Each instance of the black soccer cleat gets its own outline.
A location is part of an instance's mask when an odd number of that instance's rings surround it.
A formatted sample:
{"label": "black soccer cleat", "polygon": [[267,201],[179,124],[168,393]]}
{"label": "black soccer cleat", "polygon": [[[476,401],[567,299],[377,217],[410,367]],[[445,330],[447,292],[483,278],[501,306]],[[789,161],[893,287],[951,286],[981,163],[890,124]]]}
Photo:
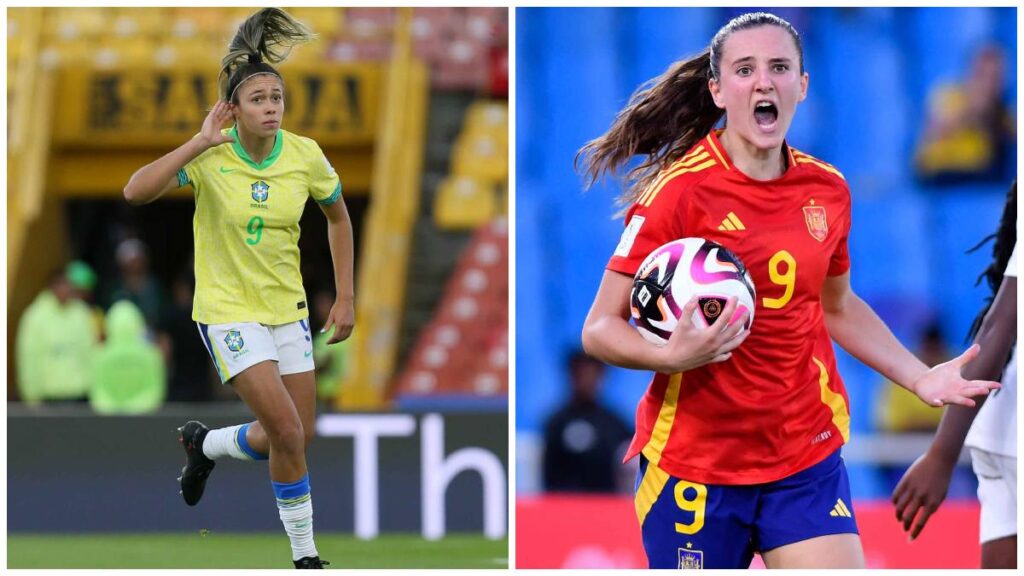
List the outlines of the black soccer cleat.
{"label": "black soccer cleat", "polygon": [[325,560],[321,560],[318,555],[313,557],[305,557],[298,560],[294,560],[293,562],[296,569],[324,569],[324,566],[328,565],[331,563]]}
{"label": "black soccer cleat", "polygon": [[205,456],[202,449],[203,442],[209,430],[205,425],[197,421],[189,421],[183,427],[179,428],[180,436],[179,440],[183,445],[186,455],[186,463],[179,478],[181,488],[180,492],[188,505],[193,506],[197,504],[202,497],[207,479],[215,465],[213,460]]}

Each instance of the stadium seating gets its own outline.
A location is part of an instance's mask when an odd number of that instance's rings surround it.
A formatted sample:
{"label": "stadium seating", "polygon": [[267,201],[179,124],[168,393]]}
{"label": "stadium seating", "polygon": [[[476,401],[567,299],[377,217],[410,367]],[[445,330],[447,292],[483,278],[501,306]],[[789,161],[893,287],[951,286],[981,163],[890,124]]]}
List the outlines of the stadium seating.
{"label": "stadium seating", "polygon": [[478,229],[473,239],[460,257],[456,270],[449,279],[444,295],[433,320],[418,336],[404,371],[398,377],[395,392],[397,397],[447,394],[488,396],[505,395],[508,390],[508,248],[507,220],[498,218]]}

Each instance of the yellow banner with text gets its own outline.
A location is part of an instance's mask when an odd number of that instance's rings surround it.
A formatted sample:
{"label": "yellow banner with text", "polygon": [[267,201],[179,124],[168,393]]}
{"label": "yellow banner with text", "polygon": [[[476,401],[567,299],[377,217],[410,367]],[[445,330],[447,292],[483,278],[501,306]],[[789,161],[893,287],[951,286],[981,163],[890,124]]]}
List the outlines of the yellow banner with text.
{"label": "yellow banner with text", "polygon": [[[217,77],[207,70],[181,68],[164,70],[148,68],[103,70],[68,69],[61,72],[56,97],[55,145],[86,148],[163,147],[177,144],[199,131],[206,115],[217,99]],[[285,84],[285,111],[283,128],[314,139],[323,147],[371,145],[376,137],[383,68],[375,63],[324,64],[312,69],[281,69]]]}

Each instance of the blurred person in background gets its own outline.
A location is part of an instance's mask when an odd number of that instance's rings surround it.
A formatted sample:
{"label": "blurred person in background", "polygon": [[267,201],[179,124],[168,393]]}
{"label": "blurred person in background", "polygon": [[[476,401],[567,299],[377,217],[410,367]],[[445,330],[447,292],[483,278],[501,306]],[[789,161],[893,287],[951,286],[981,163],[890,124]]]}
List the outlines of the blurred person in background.
{"label": "blurred person in background", "polygon": [[923,134],[916,153],[916,168],[918,176],[924,183],[942,185],[981,182],[1003,181],[1012,176],[1013,160],[1012,150],[1015,142],[1015,120],[1011,110],[1005,102],[1005,56],[997,45],[983,47],[975,56],[967,80],[958,84],[943,84],[935,87],[929,97],[928,112]]}
{"label": "blurred person in background", "polygon": [[[849,435],[849,400],[836,366],[833,339],[854,357],[916,394],[926,405],[974,404],[972,398],[999,386],[997,382],[963,380],[958,370],[978,354],[977,345],[950,362],[930,368],[905,349],[873,310],[851,288],[848,242],[851,198],[845,178],[832,166],[790,147],[785,138],[797,106],[807,95],[808,81],[799,34],[787,21],[768,13],[739,15],[721,28],[701,55],[673,63],[666,72],[637,91],[607,132],[580,150],[589,184],[626,166],[636,154],[644,158],[629,174],[632,186],[619,199],[628,206],[626,228],[608,264],[582,331],[586,353],[615,366],[656,372],[637,410],[636,433],[626,458],[640,457],[635,506],[651,568],[747,568],[756,550],[768,568],[863,568],[865,561],[851,500],[848,476],[840,452]],[[717,322],[703,330],[683,320],[662,348],[647,342],[629,322],[633,276],[649,253],[663,244],[686,236],[712,239],[737,253],[758,286],[757,322],[744,331],[750,311],[738,311],[735,296],[729,299]],[[684,305],[679,318],[692,318],[698,304],[695,297]],[[728,119],[723,130],[714,129],[723,115]],[[721,224],[734,218],[744,226]]]}
{"label": "blurred person in background", "polygon": [[196,324],[191,320],[194,291],[194,279],[190,268],[177,277],[171,287],[171,297],[165,308],[160,326],[159,343],[169,368],[167,402],[201,402],[213,400],[214,390],[211,379],[212,375],[208,353],[201,339],[196,337]]}
{"label": "blurred person in background", "polygon": [[164,295],[160,283],[149,271],[147,248],[143,242],[136,238],[130,238],[121,242],[116,249],[115,255],[120,277],[108,289],[105,301],[108,308],[120,300],[128,300],[137,306],[144,316],[148,329],[155,329],[159,324],[164,303]]}
{"label": "blurred person in background", "polygon": [[66,269],[52,273],[48,288],[41,292],[26,309],[17,328],[15,348],[18,390],[21,400],[30,405],[61,401],[81,402],[86,400],[91,386],[90,367],[98,340],[98,333],[91,308],[80,299],[75,287],[69,280]]}
{"label": "blurred person in background", "polygon": [[[217,458],[228,457],[243,460],[267,460],[280,518],[291,543],[295,568],[324,568],[313,539],[313,517],[305,450],[315,433],[316,389],[309,314],[299,268],[299,221],[308,198],[313,197],[327,218],[336,292],[335,302],[322,330],[335,329],[329,345],[348,338],[354,325],[353,254],[352,228],[337,174],[315,141],[282,130],[285,96],[283,79],[271,64],[283,61],[292,47],[316,37],[308,27],[276,8],[263,8],[242,23],[221,62],[220,98],[206,117],[200,133],[175,150],[137,171],[123,190],[130,204],[148,204],[178,186],[193,185],[197,206],[194,218],[196,293],[192,315],[223,382],[231,385],[256,416],[255,422],[213,430],[194,420],[183,425],[180,438],[187,456],[180,480],[182,496],[188,505],[198,504]],[[220,128],[228,120],[236,122],[229,130]]]}
{"label": "blurred person in background", "polygon": [[610,410],[599,403],[598,396],[606,365],[577,350],[568,357],[567,367],[570,379],[570,397],[565,405],[549,417],[544,427],[544,488],[550,492],[585,492],[610,493],[619,491],[617,470],[621,467],[620,461],[632,435],[629,426]]}
{"label": "blurred person in background", "polygon": [[978,498],[981,504],[980,533],[982,568],[1016,568],[1017,536],[1016,512],[1017,384],[1017,298],[1016,289],[1017,267],[1017,230],[1016,181],[1007,197],[999,228],[994,236],[993,259],[983,275],[993,293],[975,320],[970,335],[983,349],[977,360],[963,370],[964,378],[992,378],[1001,375],[1003,387],[987,399],[980,398],[976,406],[949,406],[944,412],[934,439],[926,452],[911,465],[893,492],[896,516],[912,539],[917,537],[932,515],[945,499],[954,467],[964,444],[970,448],[973,468],[978,479]]}
{"label": "blurred person in background", "polygon": [[[885,379],[879,389],[878,399],[875,403],[875,425],[881,431],[896,433],[917,432],[934,432],[942,416],[942,412],[922,403],[914,394],[899,386],[893,386],[891,380]],[[929,324],[922,334],[917,356],[927,365],[934,366],[946,362],[950,358],[939,324]]]}
{"label": "blurred person in background", "polygon": [[145,320],[138,308],[130,301],[122,300],[112,305],[106,316],[106,341],[96,352],[91,372],[93,384],[89,394],[89,403],[97,414],[142,414],[156,411],[162,404],[166,394],[166,382],[163,358],[157,346],[147,340]]}
{"label": "blurred person in background", "polygon": [[93,303],[94,291],[97,281],[96,274],[88,264],[80,260],[74,260],[68,264],[65,273],[69,282],[76,291],[78,299],[88,306],[92,314],[99,340],[104,340],[104,331],[105,315],[103,309]]}
{"label": "blurred person in background", "polygon": [[[349,347],[351,340],[347,340],[329,345],[332,335],[325,332],[320,332],[314,335],[313,346],[313,356],[316,367],[317,397],[320,402],[327,406],[332,405],[337,397],[342,383],[349,369],[350,355]],[[321,290],[314,295],[314,312],[319,324],[325,323],[330,316],[331,310],[334,304],[334,297],[329,291]]]}

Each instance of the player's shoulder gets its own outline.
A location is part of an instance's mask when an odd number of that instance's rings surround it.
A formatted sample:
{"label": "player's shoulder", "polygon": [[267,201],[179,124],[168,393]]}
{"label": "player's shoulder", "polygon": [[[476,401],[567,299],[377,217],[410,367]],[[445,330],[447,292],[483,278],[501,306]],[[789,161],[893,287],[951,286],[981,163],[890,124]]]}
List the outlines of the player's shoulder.
{"label": "player's shoulder", "polygon": [[702,139],[681,157],[662,169],[657,176],[638,197],[635,204],[644,207],[656,205],[676,204],[683,197],[710,176],[724,169],[724,159],[708,139]]}
{"label": "player's shoulder", "polygon": [[316,141],[311,138],[304,136],[282,129],[279,132],[284,140],[284,144],[289,145],[300,151],[319,150],[319,146]]}
{"label": "player's shoulder", "polygon": [[789,149],[796,166],[820,175],[832,182],[841,188],[848,189],[848,187],[845,176],[833,165],[798,149],[791,147]]}

